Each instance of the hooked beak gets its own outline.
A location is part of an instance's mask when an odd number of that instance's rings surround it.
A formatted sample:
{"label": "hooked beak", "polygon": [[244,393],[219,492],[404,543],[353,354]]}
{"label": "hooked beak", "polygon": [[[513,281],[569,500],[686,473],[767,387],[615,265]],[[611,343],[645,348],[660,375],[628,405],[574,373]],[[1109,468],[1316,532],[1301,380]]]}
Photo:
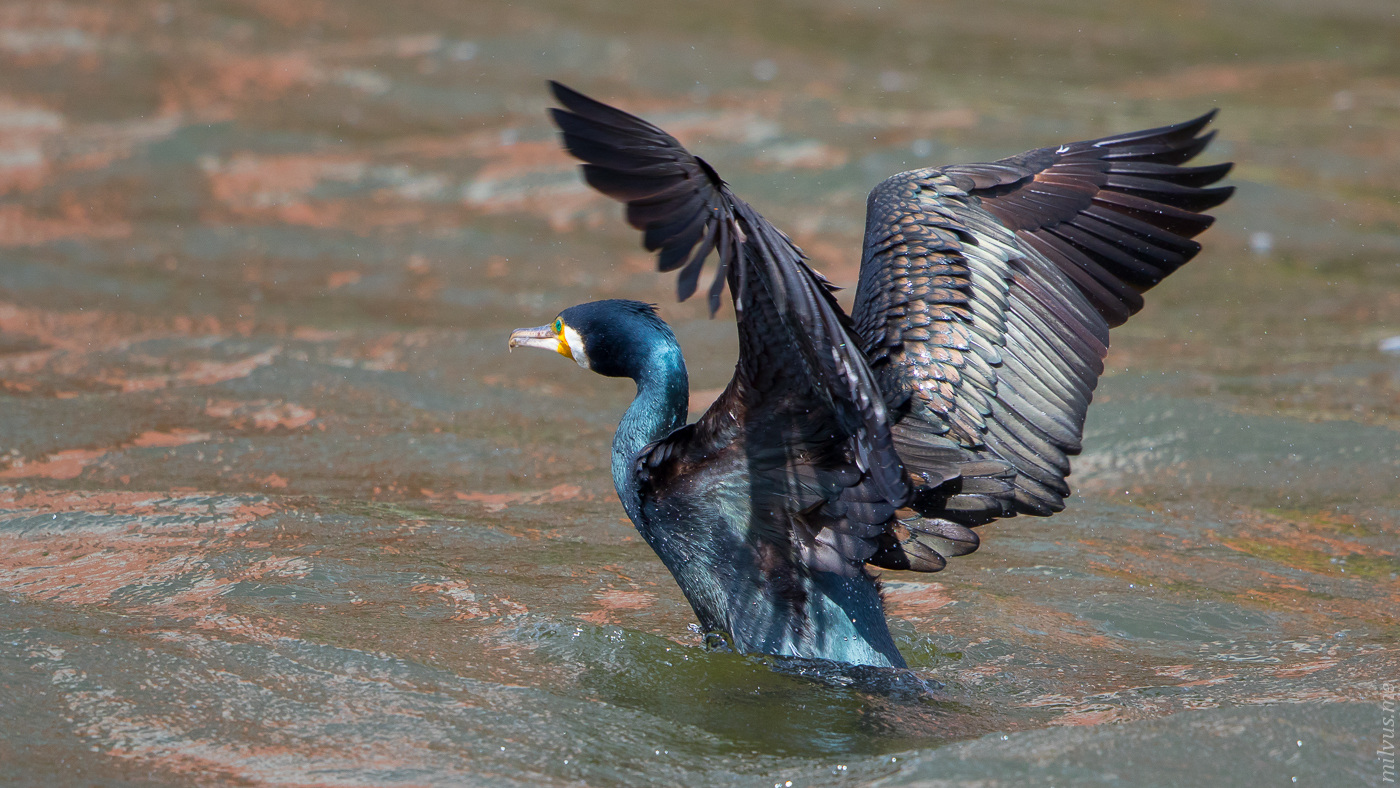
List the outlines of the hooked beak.
{"label": "hooked beak", "polygon": [[510,333],[508,348],[512,349],[519,347],[531,347],[552,350],[572,360],[573,356],[567,343],[560,335],[555,333],[551,325],[540,326],[540,327],[516,329]]}

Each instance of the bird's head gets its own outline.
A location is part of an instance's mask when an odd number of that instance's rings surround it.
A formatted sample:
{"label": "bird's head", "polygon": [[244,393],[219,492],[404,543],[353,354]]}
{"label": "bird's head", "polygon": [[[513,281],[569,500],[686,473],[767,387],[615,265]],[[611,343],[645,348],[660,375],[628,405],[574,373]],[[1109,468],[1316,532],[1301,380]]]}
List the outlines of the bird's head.
{"label": "bird's head", "polygon": [[510,336],[509,347],[535,347],[554,351],[573,360],[581,367],[608,376],[637,378],[656,352],[676,348],[676,340],[669,327],[660,319],[652,305],[636,301],[615,299],[587,303],[565,309],[549,325],[513,330]]}

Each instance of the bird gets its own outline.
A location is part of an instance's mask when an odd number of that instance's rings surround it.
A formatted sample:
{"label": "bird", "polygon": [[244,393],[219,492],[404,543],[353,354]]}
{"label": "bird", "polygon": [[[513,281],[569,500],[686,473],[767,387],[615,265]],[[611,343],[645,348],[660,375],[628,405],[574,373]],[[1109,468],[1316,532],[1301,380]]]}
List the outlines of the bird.
{"label": "bird", "polygon": [[1212,140],[1215,110],[1184,123],[1038,149],[993,162],[914,169],[891,176],[871,190],[853,308],[848,316],[833,295],[838,288],[817,270],[794,242],[734,193],[713,167],[654,124],[552,81],[553,121],[588,186],[620,202],[662,272],[677,271],[677,298],[695,294],[706,259],[718,258],[707,300],[713,318],[727,288],[737,324],[739,351],[732,381],[696,421],[688,422],[688,377],[677,338],[651,304],[615,298],[568,307],[548,325],[512,331],[508,347],[543,347],[603,376],[633,379],[638,392],[619,423],[611,449],[611,471],[622,508],[677,582],[704,631],[736,652],[887,668],[907,667],[887,625],[877,569],[935,572],[979,547],[978,526],[1018,515],[1046,516],[1064,509],[1071,457],[1081,452],[1085,416],[1109,345],[1109,332],[1143,307],[1143,294],[1201,251],[1194,238],[1214,222],[1205,212],[1230,198],[1234,187],[1216,185],[1233,165],[1184,166]]}

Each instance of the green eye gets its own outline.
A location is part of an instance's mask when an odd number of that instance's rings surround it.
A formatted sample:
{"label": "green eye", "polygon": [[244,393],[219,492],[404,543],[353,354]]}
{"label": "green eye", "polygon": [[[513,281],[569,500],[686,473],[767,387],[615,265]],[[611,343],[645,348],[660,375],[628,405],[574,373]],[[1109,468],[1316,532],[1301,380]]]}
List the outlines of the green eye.
{"label": "green eye", "polygon": [[557,334],[562,333],[564,325],[562,318],[556,318],[552,326],[552,330]]}

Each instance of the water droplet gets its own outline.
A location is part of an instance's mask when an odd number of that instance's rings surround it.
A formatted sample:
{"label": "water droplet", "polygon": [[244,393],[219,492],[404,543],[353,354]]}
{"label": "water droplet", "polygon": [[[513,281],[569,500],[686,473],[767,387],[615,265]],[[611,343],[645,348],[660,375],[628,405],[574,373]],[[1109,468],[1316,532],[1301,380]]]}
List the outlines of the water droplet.
{"label": "water droplet", "polygon": [[1273,250],[1274,240],[1272,233],[1264,231],[1256,231],[1250,235],[1249,246],[1252,253],[1258,256],[1266,256]]}

